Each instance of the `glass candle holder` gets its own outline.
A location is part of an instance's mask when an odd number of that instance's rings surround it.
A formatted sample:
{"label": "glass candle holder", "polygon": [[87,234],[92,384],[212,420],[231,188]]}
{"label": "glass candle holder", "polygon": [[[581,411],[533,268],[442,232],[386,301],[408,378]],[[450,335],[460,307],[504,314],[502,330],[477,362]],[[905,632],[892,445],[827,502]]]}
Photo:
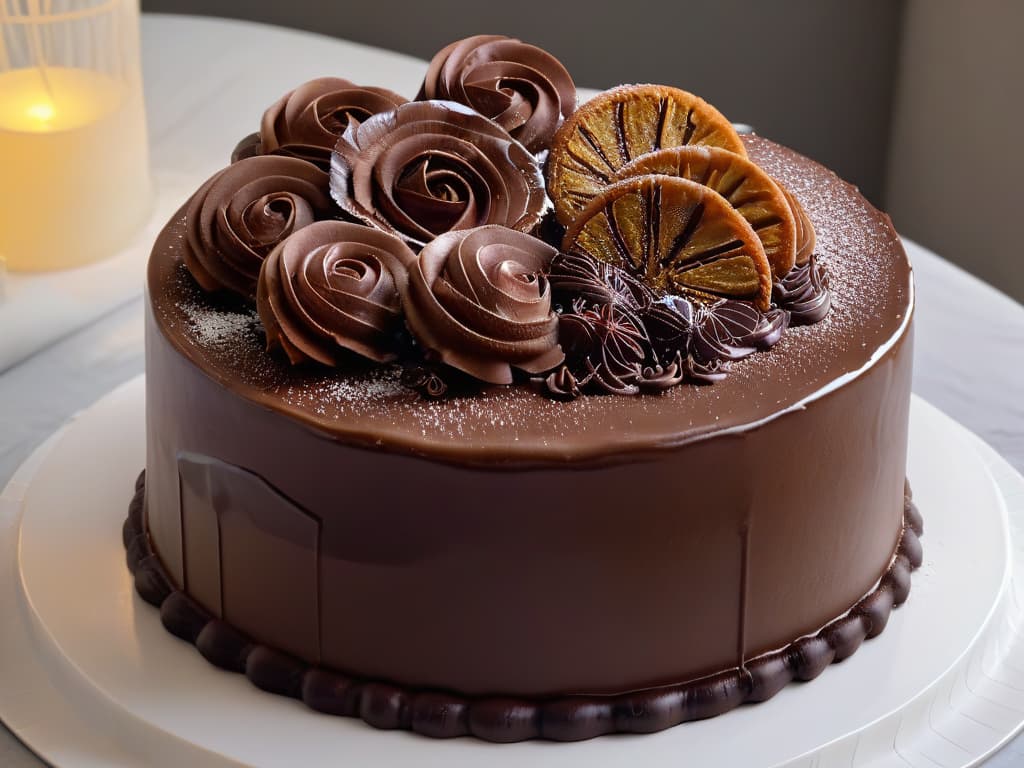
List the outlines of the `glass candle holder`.
{"label": "glass candle holder", "polygon": [[139,52],[139,0],[0,0],[0,253],[10,270],[37,271],[80,266],[114,254],[132,238],[149,214],[152,199]]}

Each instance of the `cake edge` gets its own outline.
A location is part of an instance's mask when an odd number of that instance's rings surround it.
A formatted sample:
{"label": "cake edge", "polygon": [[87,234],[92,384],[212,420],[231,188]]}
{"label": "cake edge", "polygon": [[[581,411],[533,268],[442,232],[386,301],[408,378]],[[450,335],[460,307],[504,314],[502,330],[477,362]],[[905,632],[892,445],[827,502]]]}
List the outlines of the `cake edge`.
{"label": "cake edge", "polygon": [[350,676],[307,663],[266,645],[255,643],[226,622],[211,615],[182,591],[174,588],[144,528],[145,469],[139,475],[122,532],[128,567],[140,598],[159,608],[162,623],[169,632],[193,645],[214,666],[244,674],[258,689],[300,700],[313,710],[328,714],[360,718],[373,727],[386,730],[403,729],[434,738],[472,736],[487,741],[505,743],[529,740],[578,741],[613,733],[652,733],[689,721],[717,716],[742,704],[766,701],[792,681],[812,681],[829,665],[851,656],[865,640],[883,632],[893,609],[903,604],[909,596],[912,572],[922,564],[923,520],[913,501],[909,485],[905,485],[902,530],[890,564],[875,587],[849,609],[815,633],[799,637],[785,647],[758,656],[745,665],[686,682],[606,696],[570,695],[533,699],[498,695],[470,697],[447,691],[416,688]]}

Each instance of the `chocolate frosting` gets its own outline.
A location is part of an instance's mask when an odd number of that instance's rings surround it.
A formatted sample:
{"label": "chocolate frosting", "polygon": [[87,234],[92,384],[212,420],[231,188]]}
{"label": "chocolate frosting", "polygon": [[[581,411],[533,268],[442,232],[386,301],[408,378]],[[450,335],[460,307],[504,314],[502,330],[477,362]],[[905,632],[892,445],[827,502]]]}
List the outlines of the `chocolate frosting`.
{"label": "chocolate frosting", "polygon": [[558,344],[558,320],[551,307],[550,287],[544,275],[557,251],[537,238],[502,226],[492,225],[446,233],[433,240],[416,256],[406,259],[410,278],[402,297],[408,328],[429,356],[482,381],[497,384],[512,383],[512,367],[534,374],[549,370],[562,362],[564,356]]}
{"label": "chocolate frosting", "polygon": [[824,319],[831,307],[831,295],[827,272],[812,253],[808,260],[795,266],[781,281],[774,282],[773,291],[773,300],[782,309],[790,312],[792,324],[797,325],[817,323]]}
{"label": "chocolate frosting", "polygon": [[271,250],[292,233],[328,215],[333,208],[329,195],[327,174],[309,163],[294,158],[266,156],[243,159],[218,172],[199,188],[187,204],[186,227],[188,246],[184,254],[185,264],[200,286],[207,291],[228,290],[248,298],[255,297],[257,280],[263,260]]}
{"label": "chocolate frosting", "polygon": [[562,64],[550,54],[535,46],[501,35],[476,35],[450,44],[434,56],[417,99],[446,99],[465,104],[497,122],[530,151],[535,153],[547,149],[558,126],[576,107],[576,91],[572,78]]}
{"label": "chocolate frosting", "polygon": [[497,124],[466,107],[451,101],[427,101],[404,104],[391,112],[376,115],[360,124],[351,123],[338,142],[332,159],[331,194],[345,211],[370,225],[396,234],[418,247],[447,231],[497,223],[520,231],[530,231],[539,223],[546,200],[541,171],[536,158]]}
{"label": "chocolate frosting", "polygon": [[264,113],[254,147],[252,137],[247,137],[240,142],[233,155],[243,156],[247,153],[288,155],[312,162],[325,170],[329,170],[332,151],[339,137],[351,124],[363,121],[373,115],[391,110],[407,101],[404,97],[384,88],[360,86],[342,78],[324,77],[308,81],[283,96]]}
{"label": "chocolate frosting", "polygon": [[401,329],[402,317],[398,284],[405,281],[405,264],[416,257],[400,239],[358,224],[324,220],[313,224],[287,238],[267,257],[260,274],[257,297],[257,307],[266,332],[268,350],[282,349],[293,364],[311,360],[327,365],[335,365],[346,352],[353,352],[380,363],[396,358],[396,338]]}

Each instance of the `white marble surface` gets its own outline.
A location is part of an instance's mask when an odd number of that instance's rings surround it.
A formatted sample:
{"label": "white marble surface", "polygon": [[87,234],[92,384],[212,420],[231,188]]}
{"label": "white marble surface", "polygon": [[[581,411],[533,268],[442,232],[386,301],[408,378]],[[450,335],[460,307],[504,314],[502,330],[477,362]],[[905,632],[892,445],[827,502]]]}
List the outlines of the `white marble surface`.
{"label": "white marble surface", "polygon": [[[417,89],[424,65],[415,59],[324,37],[258,25],[187,17],[145,16],[142,25],[143,54],[154,168],[207,176],[225,163],[236,139],[255,129],[261,109],[303,79],[330,73],[412,94]],[[1024,307],[918,245],[906,243],[916,272],[917,300],[914,390],[983,438],[1024,473]],[[142,301],[137,297],[91,325],[63,338],[0,375],[0,485],[4,484],[28,453],[72,414],[143,370]],[[0,765],[11,768],[43,765],[0,725]],[[1024,764],[1024,738],[1019,738],[990,760],[985,768],[1007,768]]]}

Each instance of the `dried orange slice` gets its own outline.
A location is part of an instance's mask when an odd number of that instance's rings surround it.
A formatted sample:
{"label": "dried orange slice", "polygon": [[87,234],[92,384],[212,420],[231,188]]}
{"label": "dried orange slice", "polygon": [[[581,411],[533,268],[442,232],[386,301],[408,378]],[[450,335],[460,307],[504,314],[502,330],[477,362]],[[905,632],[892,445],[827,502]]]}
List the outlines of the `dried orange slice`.
{"label": "dried orange slice", "polygon": [[590,201],[567,231],[562,246],[565,252],[583,254],[626,269],[657,291],[674,294],[694,291],[715,296],[752,300],[762,311],[769,309],[772,285],[771,269],[760,240],[749,223],[720,195],[711,188],[683,178],[660,175],[647,175],[624,180],[608,186]]}
{"label": "dried orange slice", "polygon": [[802,265],[808,262],[816,247],[816,235],[812,224],[804,208],[793,194],[785,187],[779,184],[793,214],[796,225],[796,249],[795,264]]}
{"label": "dried orange slice", "polygon": [[693,144],[716,146],[746,156],[744,145],[730,123],[717,109],[698,97],[683,90],[661,85],[619,86],[600,94],[577,109],[560,127],[553,140],[547,167],[547,187],[559,221],[566,227],[595,195],[612,181],[619,169],[641,155],[664,148]]}
{"label": "dried orange slice", "polygon": [[767,173],[749,159],[718,147],[690,145],[659,150],[642,156],[622,167],[614,178],[618,180],[642,175],[661,174],[681,177],[707,186],[722,195],[750,224],[761,241],[775,278],[781,280],[794,265],[797,253],[797,226],[791,206],[783,190]]}

